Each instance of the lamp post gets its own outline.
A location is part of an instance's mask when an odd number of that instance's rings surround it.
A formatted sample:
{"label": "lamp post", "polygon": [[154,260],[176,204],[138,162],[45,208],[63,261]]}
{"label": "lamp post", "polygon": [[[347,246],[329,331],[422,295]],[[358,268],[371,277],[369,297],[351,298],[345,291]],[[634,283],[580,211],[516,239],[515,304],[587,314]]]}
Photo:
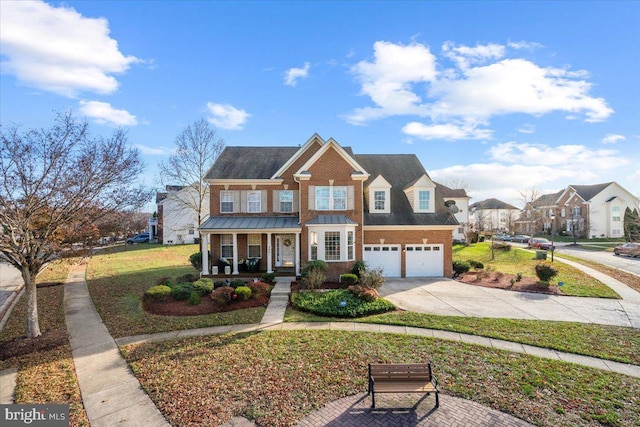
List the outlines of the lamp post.
{"label": "lamp post", "polygon": [[551,212],[550,216],[551,222],[551,262],[554,262],[554,248],[555,250],[554,241],[554,229],[555,217],[555,213]]}

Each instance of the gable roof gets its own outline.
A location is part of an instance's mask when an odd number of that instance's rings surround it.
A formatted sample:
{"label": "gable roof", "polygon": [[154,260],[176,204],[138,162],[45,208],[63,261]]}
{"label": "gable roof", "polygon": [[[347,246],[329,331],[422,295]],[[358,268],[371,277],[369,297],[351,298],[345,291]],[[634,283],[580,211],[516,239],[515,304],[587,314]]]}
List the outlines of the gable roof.
{"label": "gable roof", "polygon": [[590,185],[571,185],[566,189],[573,188],[583,200],[588,201],[604,190],[614,182],[605,183]]}
{"label": "gable roof", "polygon": [[467,194],[465,189],[453,189],[441,184],[434,181],[436,188],[444,198],[471,198]]}
{"label": "gable roof", "polygon": [[314,163],[318,161],[328,150],[332,148],[353,168],[352,177],[358,174],[369,179],[369,175],[365,168],[360,165],[351,151],[344,148],[332,138],[331,138],[294,174],[294,176],[304,174],[306,174]]}
{"label": "gable roof", "polygon": [[552,206],[556,205],[557,201],[564,191],[564,190],[557,191],[559,192],[543,195],[539,197],[535,200],[529,203],[535,208],[546,206]]}
{"label": "gable roof", "polygon": [[225,148],[207,173],[204,179],[271,179],[276,172],[299,150],[299,147],[245,147],[234,146]]}
{"label": "gable roof", "polygon": [[409,201],[404,193],[404,189],[423,176],[429,176],[416,156],[412,154],[405,154],[383,155],[368,154],[354,156],[360,165],[361,165],[371,174],[364,184],[365,188],[380,175],[391,184],[390,195],[390,213],[370,213],[368,203],[364,207],[364,225],[458,225],[457,220],[448,212],[441,194],[436,189],[434,200],[436,213],[414,213]]}
{"label": "gable roof", "polygon": [[471,209],[502,209],[519,210],[521,209],[502,201],[495,198],[491,198],[483,201],[475,202],[468,207]]}

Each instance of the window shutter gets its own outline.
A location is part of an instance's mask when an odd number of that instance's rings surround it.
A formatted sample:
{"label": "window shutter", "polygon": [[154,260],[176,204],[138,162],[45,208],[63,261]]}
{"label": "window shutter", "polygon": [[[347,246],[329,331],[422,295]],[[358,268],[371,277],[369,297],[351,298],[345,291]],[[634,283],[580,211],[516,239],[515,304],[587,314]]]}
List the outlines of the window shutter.
{"label": "window shutter", "polygon": [[245,190],[241,190],[243,191],[240,191],[240,208],[239,212],[243,212],[243,213],[248,211],[247,206],[247,193]]}
{"label": "window shutter", "polygon": [[353,210],[354,208],[354,186],[348,186],[347,189],[347,210]]}
{"label": "window shutter", "polygon": [[272,193],[273,200],[272,203],[272,208],[274,213],[280,212],[279,194],[279,190],[273,190]]}
{"label": "window shutter", "polygon": [[241,212],[241,201],[240,192],[238,191],[234,191],[233,193],[234,201],[233,208],[233,212],[236,213]]}
{"label": "window shutter", "polygon": [[315,186],[310,185],[308,188],[308,210],[315,210]]}
{"label": "window shutter", "polygon": [[293,205],[292,212],[299,212],[299,192],[298,190],[294,190],[293,193]]}
{"label": "window shutter", "polygon": [[268,206],[267,208],[268,200],[268,193],[266,190],[262,190],[261,193],[261,212],[266,213],[264,212],[268,212]]}

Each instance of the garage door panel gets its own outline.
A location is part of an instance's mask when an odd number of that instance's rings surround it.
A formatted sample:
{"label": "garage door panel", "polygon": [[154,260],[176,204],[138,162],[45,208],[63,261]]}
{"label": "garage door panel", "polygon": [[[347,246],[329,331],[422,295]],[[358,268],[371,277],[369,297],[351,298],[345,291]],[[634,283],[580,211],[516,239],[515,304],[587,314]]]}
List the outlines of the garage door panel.
{"label": "garage door panel", "polygon": [[406,277],[439,277],[443,276],[443,249],[442,245],[406,245]]}
{"label": "garage door panel", "polygon": [[400,245],[364,245],[364,260],[369,268],[377,268],[381,267],[383,270],[383,276],[388,277],[401,277],[401,254]]}

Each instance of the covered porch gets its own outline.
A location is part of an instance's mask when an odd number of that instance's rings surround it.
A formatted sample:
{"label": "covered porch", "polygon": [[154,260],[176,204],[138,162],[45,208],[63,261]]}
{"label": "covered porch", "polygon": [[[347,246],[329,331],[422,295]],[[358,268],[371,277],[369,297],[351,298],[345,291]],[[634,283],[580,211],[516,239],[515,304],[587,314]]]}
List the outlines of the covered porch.
{"label": "covered porch", "polygon": [[301,227],[297,216],[214,216],[206,220],[199,228],[202,241],[202,262],[203,268],[202,275],[210,275],[216,273],[222,274],[226,273],[218,270],[218,260],[222,258],[229,262],[232,276],[240,274],[240,268],[243,260],[259,260],[260,270],[272,274],[276,268],[291,268],[295,275],[300,275],[300,245]]}

